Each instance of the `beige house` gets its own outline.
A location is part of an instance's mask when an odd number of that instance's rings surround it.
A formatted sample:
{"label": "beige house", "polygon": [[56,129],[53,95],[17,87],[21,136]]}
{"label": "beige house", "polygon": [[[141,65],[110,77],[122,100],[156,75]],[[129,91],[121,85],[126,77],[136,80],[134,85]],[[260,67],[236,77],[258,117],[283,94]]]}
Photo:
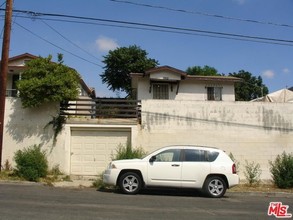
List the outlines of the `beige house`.
{"label": "beige house", "polygon": [[189,75],[185,72],[169,66],[161,66],[149,70],[144,73],[131,73],[132,85],[136,99],[141,100],[154,99],[177,100],[207,101],[235,101],[234,84],[242,79],[234,77],[220,76],[207,76]]}

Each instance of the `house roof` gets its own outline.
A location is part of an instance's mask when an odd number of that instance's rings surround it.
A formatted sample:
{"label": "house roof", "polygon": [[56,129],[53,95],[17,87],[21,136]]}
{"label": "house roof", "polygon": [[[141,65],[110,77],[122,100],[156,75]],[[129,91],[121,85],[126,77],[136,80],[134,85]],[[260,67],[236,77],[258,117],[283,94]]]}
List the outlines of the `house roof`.
{"label": "house roof", "polygon": [[38,57],[29,53],[25,53],[20,55],[19,55],[9,58],[8,62],[9,62],[13,61],[27,58],[34,59],[38,58]]}
{"label": "house roof", "polygon": [[239,78],[230,76],[211,76],[193,75],[189,75],[185,72],[181,70],[168,66],[163,66],[159,67],[156,67],[148,70],[143,73],[130,73],[131,77],[143,77],[149,75],[153,73],[164,72],[170,72],[178,74],[182,77],[180,78],[184,80],[197,81],[211,81],[216,82],[214,81],[221,82],[239,82],[243,79]]}
{"label": "house roof", "polygon": [[239,78],[230,76],[208,76],[192,75],[187,75],[187,79],[199,81],[211,81],[228,82],[239,82],[243,79]]}
{"label": "house roof", "polygon": [[181,70],[165,65],[165,66],[156,67],[148,70],[144,73],[147,75],[148,75],[152,73],[163,72],[163,71],[167,71],[171,72],[176,73],[184,77],[186,77],[187,73]]}

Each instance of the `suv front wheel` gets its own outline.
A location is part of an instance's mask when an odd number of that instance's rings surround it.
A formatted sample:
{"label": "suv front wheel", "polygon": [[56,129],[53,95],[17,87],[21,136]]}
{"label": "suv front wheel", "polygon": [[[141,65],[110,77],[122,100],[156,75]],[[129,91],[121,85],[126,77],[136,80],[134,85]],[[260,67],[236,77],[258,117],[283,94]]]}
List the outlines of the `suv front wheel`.
{"label": "suv front wheel", "polygon": [[223,196],[225,193],[227,188],[226,183],[221,177],[217,176],[211,176],[207,178],[204,184],[203,189],[204,192],[207,196],[215,198],[219,198]]}
{"label": "suv front wheel", "polygon": [[140,176],[134,172],[128,172],[123,174],[122,174],[120,178],[119,179],[118,184],[122,192],[126,194],[137,194],[140,190],[142,187],[142,181]]}

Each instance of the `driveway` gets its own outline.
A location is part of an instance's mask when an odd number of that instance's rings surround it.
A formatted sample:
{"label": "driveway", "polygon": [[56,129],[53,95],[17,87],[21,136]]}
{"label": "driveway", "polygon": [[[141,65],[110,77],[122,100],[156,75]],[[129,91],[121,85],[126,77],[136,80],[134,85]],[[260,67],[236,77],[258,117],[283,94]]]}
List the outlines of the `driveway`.
{"label": "driveway", "polygon": [[47,220],[52,219],[56,220],[63,219],[77,220],[94,219],[120,219],[124,220],[151,219],[177,219],[175,220],[194,219],[275,219],[275,216],[268,216],[267,213],[270,202],[282,202],[283,205],[289,205],[288,213],[293,213],[293,194],[234,193],[228,191],[225,197],[220,199],[214,199],[202,197],[195,191],[161,190],[144,191],[143,193],[135,196],[125,195],[115,192],[104,192],[98,191],[93,188],[63,188],[44,186],[39,184],[5,183],[0,183],[0,211],[2,220],[13,220],[26,219],[31,220],[38,219]]}

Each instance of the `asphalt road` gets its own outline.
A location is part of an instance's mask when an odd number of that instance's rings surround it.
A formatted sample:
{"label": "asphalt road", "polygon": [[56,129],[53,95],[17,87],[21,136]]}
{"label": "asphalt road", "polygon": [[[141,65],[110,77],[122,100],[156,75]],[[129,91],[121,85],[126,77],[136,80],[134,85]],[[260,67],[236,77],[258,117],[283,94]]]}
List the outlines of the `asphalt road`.
{"label": "asphalt road", "polygon": [[44,186],[38,184],[4,183],[0,183],[0,220],[19,220],[23,219],[28,220],[55,220],[68,219],[72,220],[103,219],[103,220],[110,219],[132,220],[143,219],[172,219],[176,220],[195,219],[277,219],[273,216],[268,217],[267,213],[270,202],[281,202],[285,205],[289,205],[288,213],[293,213],[293,194],[231,193],[227,192],[225,197],[220,199],[214,199],[202,197],[196,191],[160,190],[145,191],[141,194],[133,196],[125,195],[115,192],[101,192],[91,188],[76,189],[70,188],[59,188]]}

